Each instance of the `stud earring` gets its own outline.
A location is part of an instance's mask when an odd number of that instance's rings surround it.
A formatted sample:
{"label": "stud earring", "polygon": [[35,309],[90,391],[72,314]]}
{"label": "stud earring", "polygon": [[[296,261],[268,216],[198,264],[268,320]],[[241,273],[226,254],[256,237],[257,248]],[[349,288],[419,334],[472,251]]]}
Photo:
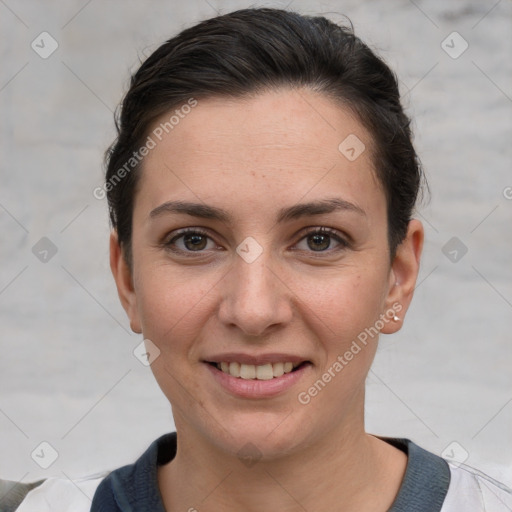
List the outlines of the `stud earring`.
{"label": "stud earring", "polygon": [[400,319],[396,314],[394,314],[393,321],[398,322]]}

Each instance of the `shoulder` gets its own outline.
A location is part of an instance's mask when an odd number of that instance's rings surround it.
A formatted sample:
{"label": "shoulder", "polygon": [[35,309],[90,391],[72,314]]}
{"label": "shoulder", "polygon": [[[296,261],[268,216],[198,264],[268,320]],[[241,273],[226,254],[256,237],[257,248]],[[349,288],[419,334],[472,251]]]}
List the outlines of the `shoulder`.
{"label": "shoulder", "polygon": [[0,489],[4,490],[0,496],[0,511],[6,512],[89,512],[93,496],[99,484],[105,477],[107,473],[74,480],[59,478],[51,478],[28,484],[5,481],[0,481]]}
{"label": "shoulder", "polygon": [[512,512],[512,490],[481,472],[466,465],[459,465],[424,449],[407,439],[381,438],[408,453],[408,462],[402,485],[390,512]]}
{"label": "shoulder", "polygon": [[177,439],[176,433],[170,433],[162,436],[152,443],[149,447],[139,458],[135,463],[119,468],[112,472],[101,482],[96,491],[92,503],[91,512],[101,512],[106,511],[111,512],[121,510],[120,503],[127,508],[137,505],[154,512],[164,511],[158,486],[157,475],[158,466],[170,461],[176,455]]}
{"label": "shoulder", "polygon": [[108,471],[87,477],[74,480],[63,478],[50,478],[31,483],[21,483],[0,479],[0,512],[91,512],[125,510],[124,504],[145,504],[145,509],[157,512],[163,510],[157,482],[157,466],[167,462],[174,457],[176,450],[176,432],[162,436],[152,443],[136,462],[122,467],[110,472]]}
{"label": "shoulder", "polygon": [[456,512],[462,510],[466,512],[510,512],[512,509],[512,490],[481,472],[468,466],[449,463],[451,478],[449,489],[441,512]]}

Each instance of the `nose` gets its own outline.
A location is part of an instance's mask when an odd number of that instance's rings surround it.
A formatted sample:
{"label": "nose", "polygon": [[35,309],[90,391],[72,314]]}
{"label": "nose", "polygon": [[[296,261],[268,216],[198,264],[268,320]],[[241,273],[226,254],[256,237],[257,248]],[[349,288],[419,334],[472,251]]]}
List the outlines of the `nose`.
{"label": "nose", "polygon": [[250,263],[246,262],[240,256],[235,256],[235,261],[231,269],[222,281],[222,299],[219,309],[219,318],[222,323],[231,328],[235,327],[248,336],[262,336],[289,323],[293,315],[293,310],[291,300],[293,294],[286,286],[284,276],[280,275],[279,269],[274,265],[270,267],[269,259],[262,253],[257,260]]}

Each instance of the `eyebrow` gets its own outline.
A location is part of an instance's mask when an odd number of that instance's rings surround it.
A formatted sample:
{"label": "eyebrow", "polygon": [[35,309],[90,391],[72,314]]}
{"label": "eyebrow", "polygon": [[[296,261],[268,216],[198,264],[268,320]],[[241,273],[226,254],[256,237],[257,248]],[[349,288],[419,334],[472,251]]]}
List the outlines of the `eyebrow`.
{"label": "eyebrow", "polygon": [[[280,223],[301,218],[302,217],[326,214],[338,211],[346,211],[355,213],[362,216],[366,216],[366,212],[358,206],[348,201],[338,198],[332,198],[303,203],[280,209],[277,218],[277,222]],[[227,223],[231,223],[232,217],[229,213],[222,209],[204,204],[198,203],[179,201],[169,201],[157,207],[150,212],[150,218],[158,217],[166,213],[179,213],[200,218],[216,220]]]}
{"label": "eyebrow", "polygon": [[322,200],[299,204],[289,207],[281,209],[277,218],[277,222],[281,223],[286,221],[293,220],[306,216],[310,216],[326,214],[338,211],[347,211],[356,213],[362,216],[366,216],[366,212],[361,208],[353,203],[339,198],[331,198]]}
{"label": "eyebrow", "polygon": [[179,201],[169,201],[157,207],[150,212],[150,218],[154,218],[160,216],[165,213],[180,213],[201,218],[218,220],[225,222],[230,222],[231,217],[227,212],[219,208],[199,203]]}

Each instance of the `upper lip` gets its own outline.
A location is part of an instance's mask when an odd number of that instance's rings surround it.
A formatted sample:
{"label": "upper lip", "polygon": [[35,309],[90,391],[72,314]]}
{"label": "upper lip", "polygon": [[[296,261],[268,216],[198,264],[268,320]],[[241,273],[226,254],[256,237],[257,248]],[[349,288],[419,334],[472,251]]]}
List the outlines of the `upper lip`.
{"label": "upper lip", "polygon": [[210,357],[206,357],[203,361],[210,363],[215,363],[228,362],[226,363],[237,362],[243,364],[254,365],[258,366],[260,365],[277,363],[281,362],[286,363],[284,362],[301,363],[309,360],[308,359],[300,356],[282,353],[270,353],[254,355],[243,353],[230,353],[217,354]]}

